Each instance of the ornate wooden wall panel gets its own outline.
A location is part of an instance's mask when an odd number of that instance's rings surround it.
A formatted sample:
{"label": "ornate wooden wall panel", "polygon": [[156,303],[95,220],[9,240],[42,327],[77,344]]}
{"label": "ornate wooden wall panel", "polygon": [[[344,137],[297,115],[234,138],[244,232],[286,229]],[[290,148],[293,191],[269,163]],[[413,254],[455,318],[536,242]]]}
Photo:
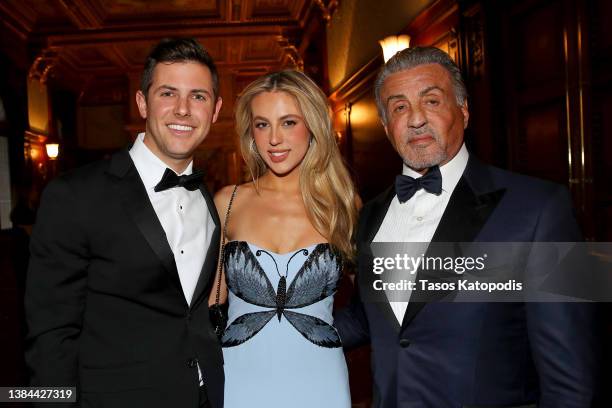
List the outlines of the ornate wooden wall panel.
{"label": "ornate wooden wall panel", "polygon": [[600,64],[596,59],[590,60],[591,47],[589,40],[597,25],[591,24],[594,14],[589,15],[587,3],[576,0],[526,0],[512,3],[499,2],[496,14],[501,21],[503,54],[498,57],[505,68],[500,76],[505,86],[505,122],[507,126],[508,154],[508,167],[519,172],[548,179],[568,185],[571,191],[579,220],[588,239],[599,239],[603,235],[595,230],[597,223],[593,216],[594,197],[603,185],[593,177],[593,163],[604,163],[593,156],[605,151],[605,145],[595,146],[598,137],[593,133],[597,128],[597,116],[605,109],[604,94],[598,95],[598,89],[591,86],[592,76],[591,67],[597,71]]}
{"label": "ornate wooden wall panel", "polygon": [[587,18],[591,21],[589,42],[591,54],[592,89],[592,115],[586,119],[592,125],[593,150],[592,162],[593,172],[593,195],[595,236],[598,240],[612,241],[612,159],[612,106],[612,23],[612,2],[605,0],[589,1],[589,7],[586,12]]}
{"label": "ornate wooden wall panel", "polygon": [[496,24],[487,20],[487,10],[481,3],[477,2],[461,10],[460,24],[461,30],[460,37],[461,63],[468,92],[468,101],[470,116],[465,136],[466,143],[472,153],[485,162],[501,166],[505,166],[505,149],[500,147],[503,143],[505,135],[501,135],[494,125],[501,110],[499,101],[495,100],[492,86],[495,82],[492,79],[493,72],[496,68],[490,57],[496,53],[490,47],[495,41],[488,36],[488,26]]}
{"label": "ornate wooden wall panel", "polygon": [[[161,1],[139,0],[98,0],[104,13],[104,21],[117,23],[121,22],[133,24],[134,20],[148,20],[167,16],[169,9],[173,10],[172,17],[182,19],[192,17],[224,20],[229,0],[165,0]],[[91,4],[96,2],[88,0]]]}
{"label": "ornate wooden wall panel", "polygon": [[548,1],[528,6],[518,3],[504,13],[505,42],[504,48],[506,52],[503,58],[508,65],[506,72],[506,105],[508,109],[509,168],[519,172],[566,183],[568,178],[568,144],[566,128],[567,124],[565,109],[566,103],[564,61],[563,20],[563,5],[557,1]]}
{"label": "ornate wooden wall panel", "polygon": [[563,119],[565,107],[564,101],[559,99],[542,103],[533,103],[522,107],[518,114],[519,126],[517,139],[513,142],[514,161],[515,169],[519,172],[550,180],[563,184],[567,182],[568,175],[567,170],[567,143],[559,136],[564,134],[564,123]]}

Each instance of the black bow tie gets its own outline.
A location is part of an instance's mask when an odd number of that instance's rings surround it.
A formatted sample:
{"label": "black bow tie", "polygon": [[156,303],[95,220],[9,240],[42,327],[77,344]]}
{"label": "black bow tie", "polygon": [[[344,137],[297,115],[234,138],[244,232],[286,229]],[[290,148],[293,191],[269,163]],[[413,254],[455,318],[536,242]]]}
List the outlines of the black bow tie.
{"label": "black bow tie", "polygon": [[422,188],[431,193],[436,195],[440,195],[442,191],[442,177],[438,166],[434,166],[423,176],[416,179],[412,177],[404,175],[397,175],[395,182],[395,191],[401,204],[409,200],[416,192]]}
{"label": "black bow tie", "polygon": [[171,169],[167,168],[164,173],[160,182],[155,186],[154,191],[157,192],[163,191],[178,186],[183,187],[190,191],[194,191],[199,187],[202,182],[203,172],[199,170],[194,170],[192,174],[188,175],[183,175],[179,176]]}

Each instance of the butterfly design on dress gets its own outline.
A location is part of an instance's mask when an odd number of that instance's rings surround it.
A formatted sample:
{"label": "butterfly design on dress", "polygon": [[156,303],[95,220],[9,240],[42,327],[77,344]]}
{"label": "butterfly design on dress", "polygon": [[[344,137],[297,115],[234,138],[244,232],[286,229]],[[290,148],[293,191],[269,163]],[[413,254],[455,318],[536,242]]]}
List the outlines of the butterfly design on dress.
{"label": "butterfly design on dress", "polygon": [[227,286],[236,296],[249,303],[271,309],[266,311],[247,313],[238,317],[227,327],[221,340],[222,347],[232,347],[244,343],[255,335],[275,316],[281,321],[282,316],[305,338],[316,345],[329,348],[340,347],[341,341],[335,328],[319,318],[289,310],[311,305],[331,295],[336,291],[341,273],[341,261],[339,256],[334,252],[329,244],[318,244],[309,255],[305,248],[295,252],[287,263],[287,267],[293,257],[301,252],[308,257],[287,289],[285,276],[281,276],[276,292],[255,256],[268,252],[262,249],[252,252],[246,241],[231,241],[225,247],[225,262]]}

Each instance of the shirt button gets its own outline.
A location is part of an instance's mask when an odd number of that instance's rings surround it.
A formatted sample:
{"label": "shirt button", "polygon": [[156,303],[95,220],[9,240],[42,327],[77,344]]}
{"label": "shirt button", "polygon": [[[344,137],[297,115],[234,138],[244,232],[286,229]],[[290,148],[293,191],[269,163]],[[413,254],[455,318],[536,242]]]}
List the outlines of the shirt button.
{"label": "shirt button", "polygon": [[183,254],[184,254],[184,250],[181,250],[180,253]]}
{"label": "shirt button", "polygon": [[400,339],[399,343],[400,347],[405,348],[406,348],[411,344],[409,340],[407,339]]}
{"label": "shirt button", "polygon": [[187,361],[187,366],[190,368],[196,368],[198,363],[198,359],[196,358],[192,358]]}
{"label": "shirt button", "polygon": [[183,210],[183,206],[181,204],[179,207],[180,210]]}
{"label": "shirt button", "polygon": [[418,216],[417,218],[416,216],[416,220],[420,222],[421,221],[423,221],[423,217],[422,216]]}

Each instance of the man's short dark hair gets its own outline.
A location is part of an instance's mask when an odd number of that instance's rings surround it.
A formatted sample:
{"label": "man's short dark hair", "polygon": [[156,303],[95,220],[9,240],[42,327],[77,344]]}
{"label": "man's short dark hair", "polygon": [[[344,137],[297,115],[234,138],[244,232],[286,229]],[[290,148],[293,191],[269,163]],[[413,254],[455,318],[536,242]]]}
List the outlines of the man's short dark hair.
{"label": "man's short dark hair", "polygon": [[213,84],[213,90],[215,97],[217,97],[219,88],[218,79],[218,73],[213,60],[209,53],[204,49],[198,41],[193,38],[165,38],[160,41],[151,51],[146,59],[144,71],[142,75],[140,89],[146,97],[151,86],[154,68],[159,63],[190,62],[197,62],[207,67],[210,71]]}

